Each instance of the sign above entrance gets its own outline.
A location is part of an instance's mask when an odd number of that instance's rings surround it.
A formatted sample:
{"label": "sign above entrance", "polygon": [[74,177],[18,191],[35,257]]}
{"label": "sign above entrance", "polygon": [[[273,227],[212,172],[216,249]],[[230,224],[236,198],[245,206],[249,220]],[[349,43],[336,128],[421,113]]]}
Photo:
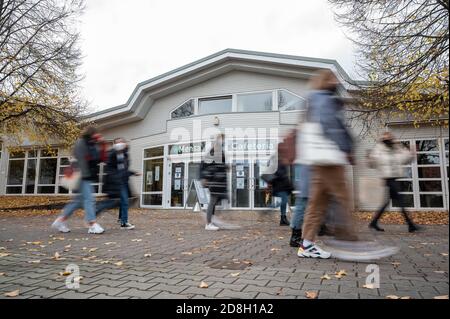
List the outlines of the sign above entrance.
{"label": "sign above entrance", "polygon": [[274,151],[277,145],[277,141],[272,139],[264,140],[246,140],[226,140],[226,150],[229,152],[247,152],[270,151]]}
{"label": "sign above entrance", "polygon": [[176,144],[169,145],[169,155],[179,155],[196,153],[200,153],[204,152],[206,143],[204,142],[194,142],[196,143]]}

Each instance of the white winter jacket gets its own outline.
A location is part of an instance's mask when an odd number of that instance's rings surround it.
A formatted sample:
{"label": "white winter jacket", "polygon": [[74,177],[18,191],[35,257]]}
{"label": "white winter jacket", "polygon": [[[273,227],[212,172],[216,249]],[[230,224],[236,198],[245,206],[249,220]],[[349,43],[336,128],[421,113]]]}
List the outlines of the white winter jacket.
{"label": "white winter jacket", "polygon": [[405,172],[402,166],[412,161],[413,155],[410,151],[402,146],[397,144],[390,148],[380,141],[371,152],[369,155],[369,160],[372,165],[377,168],[380,173],[380,177],[385,179],[390,178],[399,178],[404,177]]}

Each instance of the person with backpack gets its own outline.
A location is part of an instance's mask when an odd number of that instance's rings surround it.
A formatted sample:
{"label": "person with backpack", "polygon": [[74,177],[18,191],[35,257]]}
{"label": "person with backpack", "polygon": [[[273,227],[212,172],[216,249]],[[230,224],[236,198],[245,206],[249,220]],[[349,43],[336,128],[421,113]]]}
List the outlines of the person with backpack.
{"label": "person with backpack", "polygon": [[106,144],[101,136],[95,127],[89,126],[83,132],[80,138],[76,141],[73,152],[73,156],[75,160],[73,163],[74,169],[80,172],[80,179],[77,190],[78,192],[74,199],[65,206],[62,213],[53,223],[50,227],[64,233],[71,232],[67,225],[67,221],[74,212],[78,209],[83,208],[85,212],[85,219],[88,225],[88,233],[93,234],[100,234],[105,231],[96,221],[94,193],[93,183],[97,180],[99,172],[99,163],[106,161]]}
{"label": "person with backpack", "polygon": [[404,176],[404,168],[401,166],[411,162],[415,154],[413,151],[409,150],[395,140],[394,136],[389,132],[384,132],[380,140],[372,151],[368,155],[369,164],[372,168],[376,168],[383,179],[388,191],[388,195],[385,201],[376,213],[369,225],[369,227],[378,231],[384,231],[384,229],[378,226],[378,222],[391,200],[396,200],[400,208],[406,223],[408,226],[408,232],[414,232],[420,229],[407,214],[400,190],[398,179]]}
{"label": "person with backpack", "polygon": [[116,138],[108,156],[108,160],[105,169],[105,180],[103,186],[103,192],[108,195],[108,199],[98,202],[96,212],[97,215],[104,211],[118,206],[120,210],[120,228],[130,230],[136,227],[128,221],[129,195],[130,194],[129,181],[129,176],[139,176],[139,173],[129,170],[129,163],[128,146],[123,138]]}

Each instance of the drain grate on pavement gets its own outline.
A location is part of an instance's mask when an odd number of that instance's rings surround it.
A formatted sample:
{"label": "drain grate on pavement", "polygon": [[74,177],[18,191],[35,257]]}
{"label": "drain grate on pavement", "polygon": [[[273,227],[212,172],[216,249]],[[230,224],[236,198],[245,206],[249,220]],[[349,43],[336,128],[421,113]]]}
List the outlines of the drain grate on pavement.
{"label": "drain grate on pavement", "polygon": [[225,269],[234,270],[243,270],[252,265],[252,262],[246,261],[236,261],[230,260],[232,261],[226,260],[219,260],[208,263],[207,266],[214,269]]}

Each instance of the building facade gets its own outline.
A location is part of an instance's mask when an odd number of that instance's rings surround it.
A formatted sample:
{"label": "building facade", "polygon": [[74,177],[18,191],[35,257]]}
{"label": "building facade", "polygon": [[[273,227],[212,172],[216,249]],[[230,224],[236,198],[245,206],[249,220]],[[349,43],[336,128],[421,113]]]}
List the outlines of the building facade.
{"label": "building facade", "polygon": [[[346,98],[353,82],[336,61],[238,50],[228,49],[139,84],[125,104],[90,115],[89,119],[96,123],[107,140],[122,136],[130,142],[131,168],[142,173],[141,177],[132,179],[132,190],[139,195],[141,207],[175,209],[192,206],[195,202],[190,188],[193,180],[198,178],[201,155],[209,148],[213,136],[219,132],[226,134],[226,160],[230,164],[229,179],[229,201],[222,204],[225,209],[268,209],[273,201],[267,186],[260,178],[261,173],[271,155],[275,152],[278,143],[288,131],[294,128],[304,114],[308,80],[318,69],[331,69],[345,85],[340,94]],[[381,127],[374,127],[369,134],[358,136],[358,122],[352,124],[357,142],[356,155],[357,165],[348,168],[348,177],[353,190],[355,206],[363,210],[374,210],[378,203],[363,200],[362,192],[367,180],[376,178],[377,173],[366,166],[365,155],[374,145],[377,136],[384,130],[390,130],[406,145],[417,150],[417,155],[413,162],[405,167],[408,176],[401,181],[401,188],[408,207],[413,210],[448,210],[448,151],[449,145],[448,130],[440,127],[424,126],[416,128],[409,122],[386,123]],[[22,153],[9,154],[5,140],[1,145],[0,171],[0,194],[63,194],[72,193],[59,186],[59,178],[69,161],[70,151],[56,147],[53,152],[34,146],[25,146]],[[290,174],[293,181],[301,179],[295,167],[291,167]],[[96,192],[101,193],[102,169],[96,184]],[[396,203],[392,203],[391,209],[395,209]]]}

